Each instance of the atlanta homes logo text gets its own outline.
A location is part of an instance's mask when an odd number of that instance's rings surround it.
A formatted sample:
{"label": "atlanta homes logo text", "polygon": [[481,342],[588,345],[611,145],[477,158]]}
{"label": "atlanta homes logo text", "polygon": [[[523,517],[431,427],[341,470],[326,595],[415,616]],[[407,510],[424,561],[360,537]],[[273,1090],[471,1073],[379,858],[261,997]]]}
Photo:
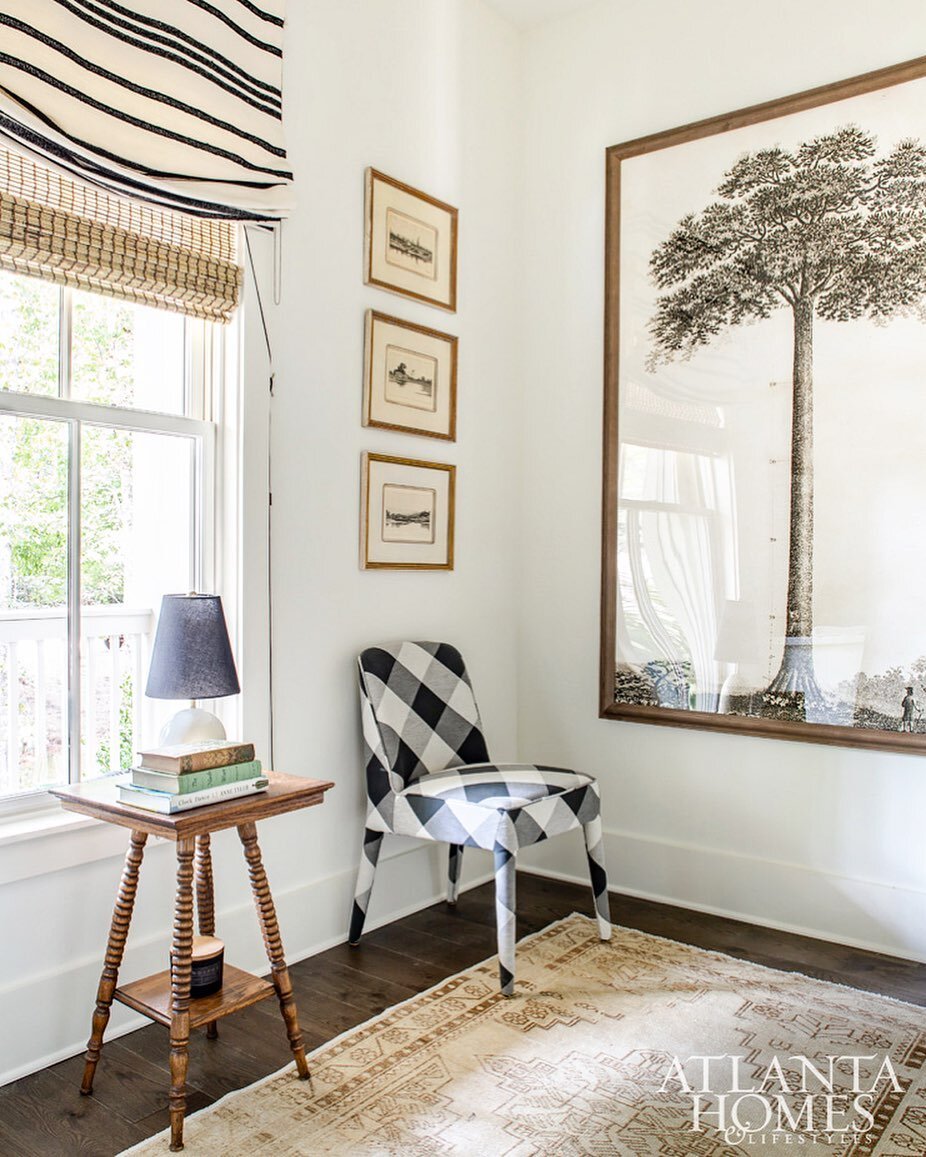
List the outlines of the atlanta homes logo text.
{"label": "atlanta homes logo text", "polygon": [[691,1131],[715,1130],[730,1144],[808,1143],[823,1139],[830,1143],[841,1135],[862,1135],[874,1126],[874,1109],[879,1095],[889,1089],[901,1094],[903,1090],[889,1057],[844,1055],[810,1059],[804,1056],[775,1057],[764,1067],[737,1055],[695,1055],[684,1059],[672,1057],[659,1091],[679,1091],[692,1101]]}

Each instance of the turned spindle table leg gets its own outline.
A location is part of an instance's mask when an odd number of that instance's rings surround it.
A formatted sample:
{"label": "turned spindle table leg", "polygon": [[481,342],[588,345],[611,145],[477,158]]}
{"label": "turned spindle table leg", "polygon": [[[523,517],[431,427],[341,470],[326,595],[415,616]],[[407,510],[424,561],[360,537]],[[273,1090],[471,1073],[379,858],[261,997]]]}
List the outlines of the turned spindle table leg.
{"label": "turned spindle table leg", "polygon": [[309,1073],[291,982],[286,964],[274,906],[257,839],[256,824],[251,822],[238,825],[238,832],[244,848],[251,884],[267,954],[272,969],[272,981],[275,986],[288,1037],[300,1079],[308,1079]]}
{"label": "turned spindle table leg", "polygon": [[134,906],[140,868],[148,833],[132,830],[113,915],[104,964],[98,988],[96,1008],[93,1015],[91,1035],[87,1047],[81,1091],[83,1095],[91,1095],[95,1072],[101,1053],[104,1033],[107,1026]]}
{"label": "turned spindle table leg", "polygon": [[171,1138],[170,1151],[175,1152],[183,1148],[183,1128],[186,1105],[186,1080],[188,1065],[188,1046],[190,1031],[190,992],[192,961],[193,917],[193,889],[195,838],[177,840],[177,884],[174,925],[171,952],[171,998],[170,1053],[171,1086],[169,1100]]}
{"label": "turned spindle table leg", "polygon": [[[210,836],[207,832],[196,837],[195,879],[198,928],[199,934],[205,936],[215,936],[214,888],[211,855]],[[213,1021],[206,1024],[206,1037],[213,1040],[218,1038],[217,1022]]]}

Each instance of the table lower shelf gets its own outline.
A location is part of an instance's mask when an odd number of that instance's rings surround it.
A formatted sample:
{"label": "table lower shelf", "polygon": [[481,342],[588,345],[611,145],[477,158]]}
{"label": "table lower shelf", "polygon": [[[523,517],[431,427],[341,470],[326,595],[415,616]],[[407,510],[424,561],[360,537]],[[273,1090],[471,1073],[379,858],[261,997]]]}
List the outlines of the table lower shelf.
{"label": "table lower shelf", "polygon": [[[190,1027],[195,1028],[222,1018],[275,994],[274,986],[264,979],[226,964],[222,988],[210,996],[191,998],[190,1003]],[[171,1022],[171,990],[169,969],[115,989],[115,999],[159,1023],[169,1026]]]}

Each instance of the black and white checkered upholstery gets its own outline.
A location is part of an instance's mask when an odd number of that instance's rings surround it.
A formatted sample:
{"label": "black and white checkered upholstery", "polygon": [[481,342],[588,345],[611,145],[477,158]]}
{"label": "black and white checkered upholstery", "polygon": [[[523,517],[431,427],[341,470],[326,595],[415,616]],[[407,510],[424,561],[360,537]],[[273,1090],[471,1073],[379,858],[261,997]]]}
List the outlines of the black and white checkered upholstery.
{"label": "black and white checkered upholstery", "polygon": [[448,902],[456,903],[463,846],[475,846],[494,852],[496,864],[496,890],[501,988],[507,996],[513,991],[515,927],[515,857],[518,849],[581,826],[584,831],[601,938],[611,937],[597,783],[591,776],[559,768],[527,764],[495,764],[490,762],[474,695],[460,653],[447,643],[404,643],[367,649],[359,658],[362,723],[367,762],[368,816],[350,930],[350,943],[356,943],[362,933],[383,835],[389,833],[449,843]]}

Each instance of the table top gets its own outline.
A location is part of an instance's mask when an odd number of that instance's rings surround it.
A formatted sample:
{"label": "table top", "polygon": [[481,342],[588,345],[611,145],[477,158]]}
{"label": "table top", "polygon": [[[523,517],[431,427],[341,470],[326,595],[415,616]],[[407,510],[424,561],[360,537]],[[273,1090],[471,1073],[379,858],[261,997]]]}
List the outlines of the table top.
{"label": "table top", "polygon": [[75,785],[49,788],[66,809],[132,829],[176,840],[213,832],[264,819],[324,802],[324,793],[334,786],[332,782],[305,778],[268,771],[264,773],[270,781],[268,789],[260,793],[207,805],[170,815],[165,815],[120,803],[117,797],[117,784],[111,776]]}

